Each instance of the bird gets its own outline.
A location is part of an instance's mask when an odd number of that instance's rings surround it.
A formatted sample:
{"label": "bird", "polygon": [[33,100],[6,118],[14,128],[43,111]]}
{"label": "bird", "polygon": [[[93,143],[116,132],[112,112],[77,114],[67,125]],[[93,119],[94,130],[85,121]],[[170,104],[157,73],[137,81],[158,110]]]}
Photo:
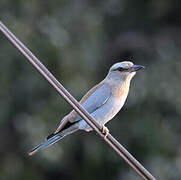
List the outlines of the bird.
{"label": "bird", "polygon": [[[121,62],[118,62],[111,66],[106,77],[102,81],[96,85],[86,93],[80,101],[80,103],[90,114],[102,127],[102,133],[105,133],[105,139],[109,132],[109,131],[105,124],[113,118],[120,110],[123,106],[127,98],[129,91],[131,79],[133,78],[138,70],[145,68],[144,66],[140,65],[134,64],[130,61],[125,61]],[[52,145],[66,136],[75,132],[79,130],[83,130],[88,132],[93,130],[79,114],[73,109],[71,112],[62,118],[58,127],[55,132],[51,134],[46,138],[44,142],[29,151],[28,155],[32,155],[35,153]]]}

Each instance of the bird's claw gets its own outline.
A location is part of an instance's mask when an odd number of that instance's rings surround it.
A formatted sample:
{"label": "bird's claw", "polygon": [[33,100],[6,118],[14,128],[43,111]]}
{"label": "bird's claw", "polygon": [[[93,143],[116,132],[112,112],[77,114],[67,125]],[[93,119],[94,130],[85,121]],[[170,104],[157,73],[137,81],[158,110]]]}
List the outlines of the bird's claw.
{"label": "bird's claw", "polygon": [[109,133],[109,129],[105,126],[103,124],[102,128],[102,132],[104,135],[104,139],[106,139],[106,137],[107,137]]}

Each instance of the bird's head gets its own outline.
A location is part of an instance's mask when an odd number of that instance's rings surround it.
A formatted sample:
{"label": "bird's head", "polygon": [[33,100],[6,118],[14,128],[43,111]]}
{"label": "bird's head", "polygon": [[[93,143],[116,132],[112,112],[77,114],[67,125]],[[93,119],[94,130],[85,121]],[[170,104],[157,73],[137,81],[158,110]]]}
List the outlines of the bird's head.
{"label": "bird's head", "polygon": [[134,75],[135,75],[137,71],[145,67],[141,65],[138,65],[131,63],[133,62],[127,61],[122,61],[124,62],[120,62],[115,64],[110,68],[108,76],[114,78],[116,78],[122,80],[131,80]]}

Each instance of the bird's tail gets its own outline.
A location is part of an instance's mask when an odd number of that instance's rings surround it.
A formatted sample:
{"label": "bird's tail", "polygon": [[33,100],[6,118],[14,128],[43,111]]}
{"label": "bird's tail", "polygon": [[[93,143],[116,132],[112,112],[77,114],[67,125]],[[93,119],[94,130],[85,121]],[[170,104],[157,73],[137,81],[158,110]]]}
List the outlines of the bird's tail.
{"label": "bird's tail", "polygon": [[42,149],[44,149],[52,145],[60,140],[69,134],[70,134],[78,130],[78,127],[76,125],[72,125],[74,126],[71,126],[68,128],[62,131],[55,134],[53,134],[47,137],[47,139],[42,143],[34,148],[28,153],[30,156],[39,151]]}

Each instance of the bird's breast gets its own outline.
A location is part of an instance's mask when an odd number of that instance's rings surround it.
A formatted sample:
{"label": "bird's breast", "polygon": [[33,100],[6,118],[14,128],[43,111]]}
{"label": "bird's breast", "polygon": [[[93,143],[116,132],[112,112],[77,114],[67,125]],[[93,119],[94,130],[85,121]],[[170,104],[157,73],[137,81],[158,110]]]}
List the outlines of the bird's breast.
{"label": "bird's breast", "polygon": [[129,90],[129,83],[125,83],[127,82],[123,83],[122,85],[115,87],[112,88],[112,94],[116,99],[121,100],[127,97]]}
{"label": "bird's breast", "polygon": [[103,105],[102,110],[103,111],[105,112],[99,113],[103,116],[99,119],[104,119],[104,121],[105,123],[112,119],[120,110],[123,106],[126,100],[129,90],[129,84],[124,84],[124,86],[117,87],[117,86],[112,89],[112,93],[110,98],[109,99],[106,104]]}

